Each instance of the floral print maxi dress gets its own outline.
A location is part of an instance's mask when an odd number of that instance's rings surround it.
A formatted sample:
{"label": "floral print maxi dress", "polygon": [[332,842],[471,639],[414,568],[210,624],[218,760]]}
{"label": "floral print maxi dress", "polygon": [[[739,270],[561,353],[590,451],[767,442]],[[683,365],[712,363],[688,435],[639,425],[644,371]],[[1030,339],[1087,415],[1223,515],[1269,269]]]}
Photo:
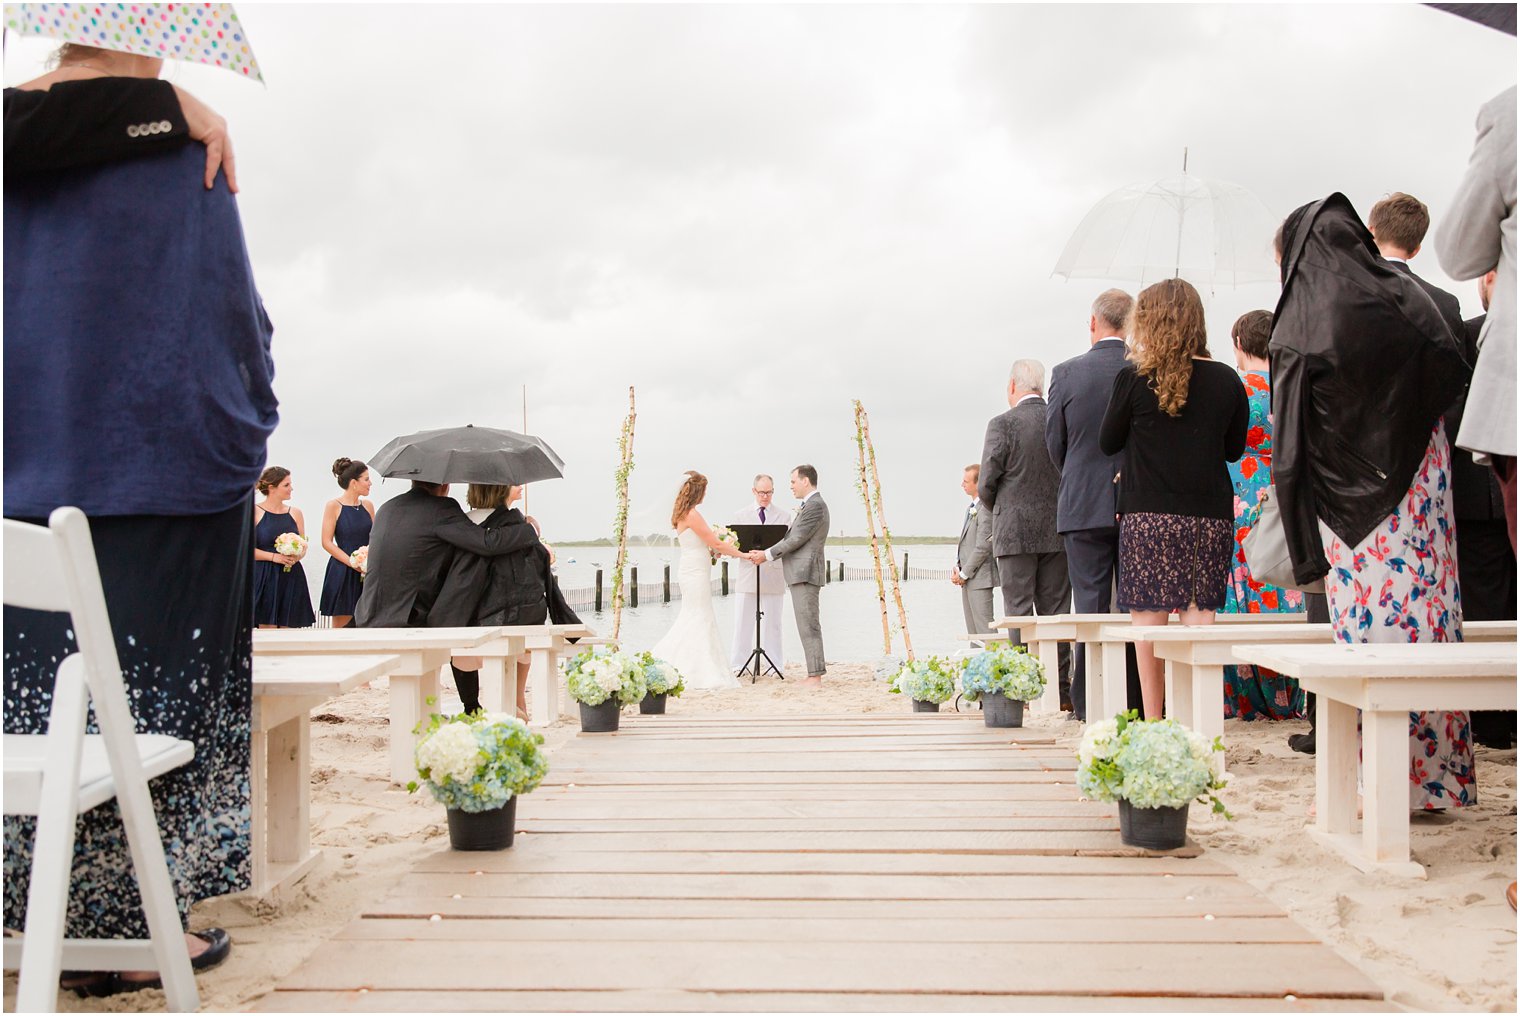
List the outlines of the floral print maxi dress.
{"label": "floral print maxi dress", "polygon": [[[1325,581],[1335,639],[1346,643],[1462,641],[1462,615],[1457,574],[1455,534],[1450,484],[1451,458],[1443,423],[1438,421],[1426,453],[1404,498],[1392,514],[1356,546],[1348,546],[1320,523],[1330,569]],[[1478,803],[1468,712],[1427,711],[1410,713],[1410,808],[1417,810],[1436,810]]]}
{"label": "floral print maxi dress", "polygon": [[[1228,465],[1234,489],[1235,545],[1228,581],[1224,613],[1258,613],[1299,612],[1304,610],[1303,594],[1295,590],[1284,590],[1257,582],[1250,575],[1242,547],[1251,525],[1249,516],[1270,483],[1272,447],[1272,423],[1269,376],[1266,371],[1252,371],[1241,374],[1248,395],[1249,413],[1246,449],[1240,461]],[[1271,670],[1251,665],[1224,667],[1224,716],[1253,720],[1259,718],[1278,720],[1303,716],[1304,698],[1296,679],[1284,677]]]}

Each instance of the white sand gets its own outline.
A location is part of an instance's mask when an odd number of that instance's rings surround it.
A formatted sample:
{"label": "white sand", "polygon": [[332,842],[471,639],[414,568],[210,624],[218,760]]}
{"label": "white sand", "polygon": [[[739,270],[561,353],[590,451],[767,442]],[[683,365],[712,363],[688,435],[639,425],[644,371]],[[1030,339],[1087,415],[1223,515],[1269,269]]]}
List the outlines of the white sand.
{"label": "white sand", "polygon": [[[1308,728],[1304,723],[1242,723],[1226,722],[1229,765],[1235,779],[1224,795],[1236,817],[1232,823],[1194,807],[1192,833],[1212,856],[1230,866],[1386,989],[1392,1001],[1412,1009],[1513,1012],[1516,1006],[1516,919],[1503,897],[1505,886],[1516,877],[1516,753],[1479,749],[1480,806],[1450,816],[1418,819],[1414,831],[1414,855],[1430,868],[1427,882],[1362,874],[1318,846],[1302,829],[1313,797],[1313,759],[1287,750],[1285,736]],[[281,901],[261,903],[232,899],[211,900],[196,909],[193,926],[227,926],[236,944],[230,960],[200,978],[204,1006],[215,1011],[245,1008],[368,905],[381,899],[416,859],[436,849],[446,834],[443,811],[423,791],[413,796],[387,785],[386,692],[383,683],[332,702],[313,725],[313,839],[327,852],[323,864]],[[822,690],[810,693],[796,686],[802,672],[788,667],[789,681],[771,678],[727,692],[692,692],[669,704],[671,713],[736,713],[903,712],[910,705],[873,678],[871,666],[835,664]],[[127,1011],[163,1007],[161,992],[141,992],[102,1001],[59,996],[64,1011]],[[1075,746],[1078,725],[1034,713],[1025,722],[1050,727]],[[546,731],[550,754],[579,728],[569,717]],[[6,977],[7,1008],[14,1001],[14,976]]]}

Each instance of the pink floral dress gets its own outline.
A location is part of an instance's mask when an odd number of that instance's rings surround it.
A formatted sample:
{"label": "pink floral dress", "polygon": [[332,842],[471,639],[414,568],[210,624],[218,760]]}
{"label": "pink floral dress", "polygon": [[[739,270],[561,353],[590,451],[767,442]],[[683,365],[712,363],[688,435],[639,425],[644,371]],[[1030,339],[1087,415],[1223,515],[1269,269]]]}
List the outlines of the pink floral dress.
{"label": "pink floral dress", "polygon": [[[1457,574],[1455,532],[1450,484],[1451,460],[1444,424],[1438,421],[1425,456],[1406,495],[1393,514],[1357,545],[1349,547],[1321,523],[1330,570],[1325,581],[1335,639],[1345,643],[1462,641],[1462,613]],[[1468,712],[1411,712],[1410,717],[1410,808],[1433,811],[1478,803]]]}

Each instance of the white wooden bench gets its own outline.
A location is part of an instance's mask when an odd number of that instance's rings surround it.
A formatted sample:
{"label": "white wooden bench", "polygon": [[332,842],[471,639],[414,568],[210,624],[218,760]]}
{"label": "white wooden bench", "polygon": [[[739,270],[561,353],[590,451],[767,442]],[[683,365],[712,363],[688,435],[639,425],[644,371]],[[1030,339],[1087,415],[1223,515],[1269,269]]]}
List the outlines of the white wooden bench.
{"label": "white wooden bench", "polygon": [[[1157,658],[1163,661],[1166,669],[1166,714],[1211,739],[1224,733],[1223,667],[1240,663],[1233,651],[1239,643],[1329,644],[1335,641],[1330,624],[1288,623],[1260,623],[1242,622],[1197,626],[1174,624],[1166,626],[1109,626],[1104,634],[1113,641],[1150,642]],[[1470,622],[1464,626],[1464,637],[1469,641],[1515,641],[1517,628],[1515,621]],[[1293,615],[1262,615],[1242,614],[1219,616],[1258,619]]]}
{"label": "white wooden bench", "polygon": [[[562,715],[559,673],[559,662],[563,657],[580,652],[586,646],[608,642],[595,636],[586,625],[551,625],[509,626],[502,629],[503,634],[522,636],[525,640],[525,651],[530,654],[529,687],[532,697],[532,726],[545,726],[553,723]],[[512,684],[512,697],[508,702],[515,702],[515,668],[507,678]],[[568,642],[572,638],[578,639],[576,643]]]}
{"label": "white wooden bench", "polygon": [[[1085,653],[1086,714],[1089,720],[1108,718],[1123,710],[1127,701],[1127,686],[1124,641],[1107,637],[1107,629],[1131,626],[1131,616],[1127,613],[1095,613],[1024,617],[1005,617],[993,623],[995,628],[1019,632],[1026,645],[1046,666],[1047,675],[1056,673],[1057,647],[1062,643],[1080,643]],[[1272,623],[1304,622],[1306,614],[1216,614],[1216,623],[1232,624],[1253,621]],[[1058,692],[1050,682],[1041,705],[1055,695],[1051,709],[1059,709]]]}
{"label": "white wooden bench", "polygon": [[415,777],[414,755],[417,724],[436,708],[441,691],[439,672],[455,652],[467,652],[502,637],[508,630],[501,627],[429,628],[344,628],[338,629],[260,629],[253,632],[255,659],[261,655],[296,654],[397,655],[402,661],[389,676],[390,700],[390,764],[393,783],[403,785]]}
{"label": "white wooden bench", "polygon": [[310,712],[328,700],[395,670],[402,660],[394,655],[280,655],[255,655],[253,662],[253,703],[251,740],[252,894],[261,898],[295,883],[319,861],[322,852],[311,848],[310,823],[311,766],[310,761]]}
{"label": "white wooden bench", "polygon": [[[1507,642],[1330,644],[1326,645],[1244,645],[1235,647],[1235,660],[1270,668],[1298,679],[1302,687],[1320,697],[1317,708],[1316,817],[1310,833],[1362,871],[1380,870],[1422,879],[1426,871],[1409,855],[1409,713],[1424,710],[1516,709],[1516,644]],[[1362,713],[1363,820],[1360,836],[1356,835],[1357,711]]]}

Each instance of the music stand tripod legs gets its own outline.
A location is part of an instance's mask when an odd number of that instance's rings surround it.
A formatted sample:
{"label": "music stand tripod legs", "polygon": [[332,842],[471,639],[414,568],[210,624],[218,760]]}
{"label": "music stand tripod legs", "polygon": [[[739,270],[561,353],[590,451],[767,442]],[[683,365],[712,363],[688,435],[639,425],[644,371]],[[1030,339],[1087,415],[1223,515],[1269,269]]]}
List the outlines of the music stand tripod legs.
{"label": "music stand tripod legs", "polygon": [[[740,674],[749,673],[753,663],[752,684],[756,683],[759,677],[768,671],[775,673],[778,678],[785,680],[780,669],[764,650],[762,644],[761,618],[763,613],[761,609],[761,564],[754,564],[756,576],[755,608],[755,648],[739,670]],[[762,660],[766,668],[762,670]]]}

